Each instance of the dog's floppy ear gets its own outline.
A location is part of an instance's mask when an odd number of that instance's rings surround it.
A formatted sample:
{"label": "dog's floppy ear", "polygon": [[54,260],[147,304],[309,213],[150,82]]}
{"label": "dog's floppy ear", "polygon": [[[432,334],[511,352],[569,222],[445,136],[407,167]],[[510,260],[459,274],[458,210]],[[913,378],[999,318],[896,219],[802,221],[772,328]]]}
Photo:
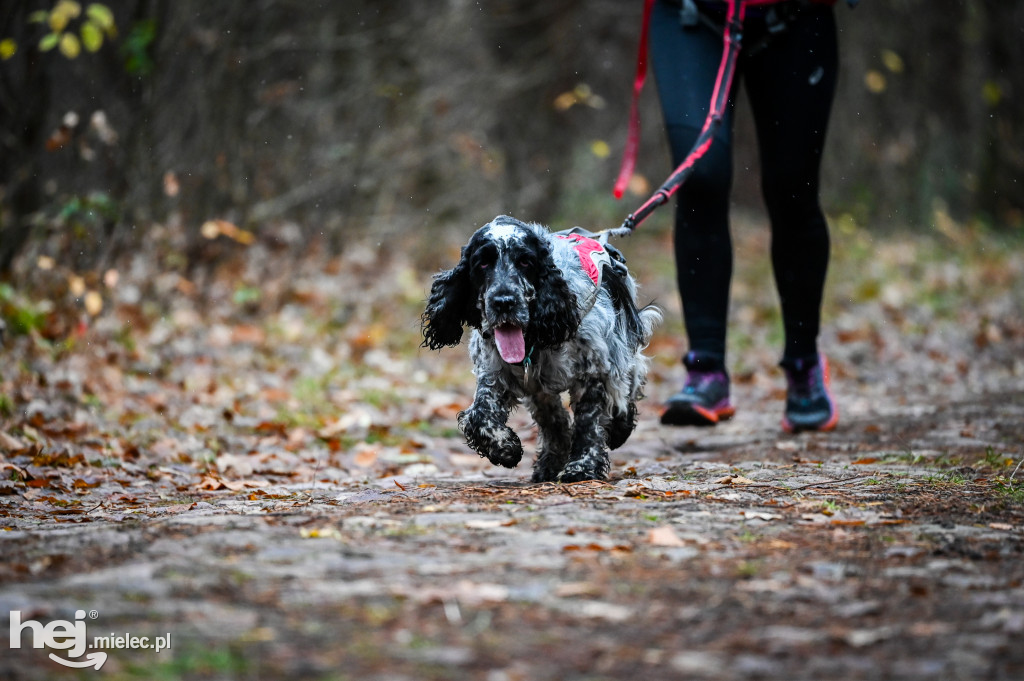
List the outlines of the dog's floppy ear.
{"label": "dog's floppy ear", "polygon": [[533,311],[531,315],[531,331],[534,335],[533,342],[540,347],[547,347],[557,345],[574,337],[581,321],[577,300],[561,271],[554,262],[550,247],[542,241],[538,241],[538,253],[540,257],[539,272]]}
{"label": "dog's floppy ear", "polygon": [[464,323],[478,328],[482,321],[480,313],[476,306],[476,296],[470,275],[471,243],[463,247],[460,261],[453,269],[440,272],[435,276],[425,310],[421,317],[421,329],[424,340],[421,346],[436,350],[449,346],[458,345],[462,337]]}

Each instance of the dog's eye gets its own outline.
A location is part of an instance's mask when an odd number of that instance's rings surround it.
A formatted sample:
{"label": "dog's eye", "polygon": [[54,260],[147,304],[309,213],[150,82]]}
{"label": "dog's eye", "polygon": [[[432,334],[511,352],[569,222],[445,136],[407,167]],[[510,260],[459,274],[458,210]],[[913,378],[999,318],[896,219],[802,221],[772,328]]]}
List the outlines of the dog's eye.
{"label": "dog's eye", "polygon": [[497,255],[494,252],[486,251],[481,253],[475,258],[474,267],[479,270],[485,270],[491,267],[495,263]]}
{"label": "dog's eye", "polygon": [[534,263],[532,258],[526,257],[521,257],[518,261],[518,266],[523,269],[528,269],[532,267]]}

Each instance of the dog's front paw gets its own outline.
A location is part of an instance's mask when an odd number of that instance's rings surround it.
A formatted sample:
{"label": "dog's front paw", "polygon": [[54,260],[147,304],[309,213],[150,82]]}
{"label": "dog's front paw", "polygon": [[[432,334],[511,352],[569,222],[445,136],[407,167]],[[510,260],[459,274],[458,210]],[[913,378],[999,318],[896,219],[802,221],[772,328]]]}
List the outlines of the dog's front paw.
{"label": "dog's front paw", "polygon": [[535,465],[532,475],[531,481],[535,483],[554,482],[558,480],[559,470],[554,467],[542,465]]}
{"label": "dog's front paw", "polygon": [[635,429],[637,422],[637,408],[635,403],[631,402],[625,412],[615,411],[606,429],[606,443],[609,449],[613,450],[617,449],[626,442]]}
{"label": "dog's front paw", "polygon": [[590,480],[603,480],[607,478],[608,471],[606,466],[597,465],[597,462],[585,460],[576,460],[567,464],[557,476],[557,481],[561,483],[569,483],[580,482]]}
{"label": "dog's front paw", "polygon": [[510,428],[506,426],[501,426],[502,432],[500,436],[492,438],[487,448],[477,449],[480,455],[488,459],[492,464],[509,468],[515,468],[520,462],[523,456],[523,447],[517,434]]}
{"label": "dog's front paw", "polygon": [[459,413],[458,423],[466,438],[468,446],[495,465],[512,468],[518,465],[523,455],[523,447],[517,434],[509,427],[502,423],[497,423],[471,410]]}

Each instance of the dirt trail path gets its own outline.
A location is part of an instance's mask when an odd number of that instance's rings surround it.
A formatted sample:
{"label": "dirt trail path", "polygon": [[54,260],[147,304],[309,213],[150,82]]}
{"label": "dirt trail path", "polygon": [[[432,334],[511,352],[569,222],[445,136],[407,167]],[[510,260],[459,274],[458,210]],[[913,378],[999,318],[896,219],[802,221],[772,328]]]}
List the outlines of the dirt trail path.
{"label": "dirt trail path", "polygon": [[[679,380],[672,327],[651,348],[659,356],[637,433],[615,456],[610,482],[532,486],[527,470],[495,470],[468,450],[453,430],[455,414],[472,390],[464,357],[398,351],[415,345],[416,328],[380,317],[381,301],[397,300],[405,317],[418,305],[424,283],[393,262],[395,275],[373,290],[356,288],[369,307],[337,301],[338,271],[379,279],[373,267],[336,267],[292,281],[260,321],[178,305],[145,326],[129,347],[112,322],[67,351],[40,351],[39,340],[16,339],[0,378],[9,405],[0,430],[5,482],[0,482],[0,616],[18,611],[20,620],[81,622],[89,638],[127,636],[126,647],[85,650],[108,655],[100,671],[64,669],[46,655],[83,659],[65,650],[32,648],[30,627],[0,655],[1,679],[477,679],[484,681],[592,679],[1024,679],[1024,466],[1024,339],[1015,302],[999,315],[979,305],[966,316],[920,318],[916,304],[892,305],[903,289],[872,293],[853,317],[840,309],[828,336],[844,418],[836,433],[786,436],[778,428],[781,380],[768,352],[750,350],[734,372],[738,417],[714,430],[658,427],[657,404]],[[737,311],[753,347],[768,347],[754,302]],[[132,637],[162,638],[168,650],[132,648]],[[518,413],[515,424],[532,451],[530,424]],[[1016,259],[1008,285],[1011,295],[1021,289]],[[961,273],[982,278],[987,261]],[[129,303],[121,303],[115,321],[133,313]]]}

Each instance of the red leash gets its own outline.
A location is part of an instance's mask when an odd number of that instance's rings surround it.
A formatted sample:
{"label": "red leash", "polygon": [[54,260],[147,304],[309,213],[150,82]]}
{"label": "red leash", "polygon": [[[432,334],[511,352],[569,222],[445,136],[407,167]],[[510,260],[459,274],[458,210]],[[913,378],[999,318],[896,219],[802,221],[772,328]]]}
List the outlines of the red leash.
{"label": "red leash", "polygon": [[620,171],[614,187],[613,193],[616,199],[621,199],[635,168],[640,136],[640,121],[638,108],[639,98],[646,80],[650,17],[655,0],[645,0],[637,62],[637,68],[633,88],[626,145]]}
{"label": "red leash", "polygon": [[[639,208],[628,216],[619,228],[610,231],[611,235],[620,236],[629,234],[658,207],[666,203],[691,174],[695,165],[711,146],[715,133],[722,122],[730,91],[741,46],[742,27],[748,0],[729,0],[723,35],[723,53],[711,99],[709,111],[701,131],[693,147],[684,160],[654,194]],[[638,59],[631,106],[629,128],[623,160],[614,190],[615,198],[621,198],[635,167],[636,156],[639,145],[640,129],[638,106],[639,96],[646,78],[650,16],[655,0],[645,0]]]}

